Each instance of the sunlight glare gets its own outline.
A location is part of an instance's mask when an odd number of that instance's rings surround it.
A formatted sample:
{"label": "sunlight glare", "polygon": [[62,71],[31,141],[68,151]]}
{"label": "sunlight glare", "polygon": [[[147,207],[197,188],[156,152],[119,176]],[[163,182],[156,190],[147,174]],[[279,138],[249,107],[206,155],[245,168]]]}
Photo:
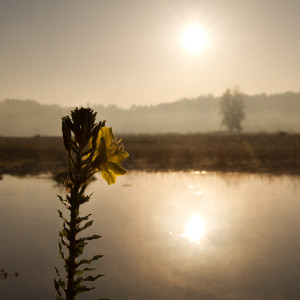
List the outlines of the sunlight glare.
{"label": "sunlight glare", "polygon": [[196,24],[190,26],[185,29],[182,35],[181,40],[184,46],[188,52],[193,53],[197,53],[201,51],[205,46],[207,42],[207,36],[205,30],[201,27],[200,27]]}
{"label": "sunlight glare", "polygon": [[203,193],[203,191],[197,190],[199,191],[195,191],[194,194],[197,195],[202,195]]}
{"label": "sunlight glare", "polygon": [[184,237],[190,240],[191,243],[194,243],[199,244],[200,242],[201,237],[204,235],[205,230],[205,226],[202,219],[199,215],[193,215],[188,221],[185,231],[181,236],[182,237]]}

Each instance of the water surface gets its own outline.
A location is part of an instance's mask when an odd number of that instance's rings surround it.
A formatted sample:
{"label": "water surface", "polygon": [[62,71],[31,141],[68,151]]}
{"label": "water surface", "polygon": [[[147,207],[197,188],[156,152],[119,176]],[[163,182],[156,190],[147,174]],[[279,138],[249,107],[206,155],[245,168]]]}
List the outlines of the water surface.
{"label": "water surface", "polygon": [[[234,300],[273,299],[300,299],[299,271],[300,265],[300,178],[290,176],[280,176],[204,173],[154,173],[133,172],[119,179],[116,185],[110,186],[99,180],[91,183],[87,192],[94,192],[89,203],[82,207],[84,213],[93,213],[94,223],[89,233],[103,235],[100,240],[93,241],[86,247],[85,256],[90,257],[96,254],[104,254],[103,258],[94,264],[98,271],[107,275],[95,282],[96,290],[82,295],[79,299],[89,299],[108,298],[117,300],[188,299],[230,299]],[[36,177],[20,178],[4,176],[0,183],[0,267],[11,273],[20,272],[20,277],[0,281],[0,299],[54,299],[53,279],[55,266],[61,267],[61,259],[57,252],[58,231],[61,223],[56,210],[63,209],[55,195],[66,192],[47,177]]]}

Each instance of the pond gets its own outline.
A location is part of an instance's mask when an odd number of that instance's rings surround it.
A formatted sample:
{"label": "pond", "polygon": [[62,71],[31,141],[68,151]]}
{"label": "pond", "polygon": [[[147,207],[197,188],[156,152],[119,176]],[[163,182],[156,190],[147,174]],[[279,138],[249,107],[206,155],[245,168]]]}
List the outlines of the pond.
{"label": "pond", "polygon": [[[92,213],[93,225],[87,233],[100,234],[102,238],[89,243],[84,253],[85,258],[98,254],[104,254],[103,258],[93,264],[99,272],[106,275],[95,282],[96,289],[81,296],[77,299],[91,299],[106,298],[118,300],[187,299],[237,300],[270,299],[300,299],[299,273],[300,269],[300,178],[293,176],[277,176],[230,173],[224,174],[203,172],[188,173],[179,172],[161,173],[132,172],[118,179],[116,185],[109,186],[102,180],[93,181],[88,188],[88,192],[93,194],[90,202],[82,207],[82,213]],[[19,276],[0,281],[0,299],[55,299],[53,279],[55,275],[54,266],[58,267],[63,274],[61,258],[58,253],[58,231],[62,225],[57,212],[58,208],[65,212],[56,195],[64,195],[65,190],[46,176],[19,178],[5,175],[0,182],[0,267],[11,273],[18,272]]]}

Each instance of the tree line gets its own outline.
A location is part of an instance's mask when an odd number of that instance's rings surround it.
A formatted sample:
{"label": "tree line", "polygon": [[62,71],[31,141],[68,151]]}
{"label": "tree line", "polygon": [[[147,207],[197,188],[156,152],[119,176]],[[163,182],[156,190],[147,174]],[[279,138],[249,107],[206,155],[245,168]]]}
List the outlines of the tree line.
{"label": "tree line", "polygon": [[[237,90],[227,90],[220,98],[209,95],[200,96],[192,99],[185,98],[174,102],[156,105],[140,106],[134,105],[127,109],[112,105],[93,104],[89,105],[103,120],[109,120],[107,126],[114,126],[116,133],[188,133],[226,131],[238,132],[242,130],[246,132],[276,132],[280,131],[293,132],[300,132],[299,112],[300,108],[300,93],[290,92],[272,95],[261,94],[252,96],[244,94]],[[0,136],[7,136],[60,136],[60,121],[61,115],[65,115],[73,108],[56,105],[46,105],[30,100],[18,100],[8,99],[0,102]]]}

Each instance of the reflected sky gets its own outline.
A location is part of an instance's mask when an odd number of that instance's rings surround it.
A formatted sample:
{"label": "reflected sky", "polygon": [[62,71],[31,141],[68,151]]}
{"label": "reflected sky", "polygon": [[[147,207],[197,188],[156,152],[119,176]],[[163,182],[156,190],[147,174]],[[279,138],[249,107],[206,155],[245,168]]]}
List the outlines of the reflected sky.
{"label": "reflected sky", "polygon": [[[78,299],[95,299],[100,297],[120,300],[135,299],[216,299],[300,299],[300,287],[298,283],[298,271],[300,267],[300,178],[288,176],[278,176],[204,173],[200,171],[191,173],[152,173],[132,172],[118,180],[117,185],[109,186],[99,180],[91,183],[87,192],[93,194],[89,203],[82,207],[82,214],[93,212],[94,225],[85,233],[99,234],[103,236],[100,240],[92,241],[86,249],[85,256],[90,257],[96,254],[104,254],[103,259],[94,264],[98,271],[107,275],[96,282],[97,289]],[[62,267],[57,251],[58,231],[61,225],[56,208],[62,209],[55,194],[63,194],[64,190],[47,178],[18,178],[5,176],[0,182],[0,229],[0,266],[12,273],[16,271],[20,273],[19,277],[0,282],[0,299],[54,299],[54,265]]]}

